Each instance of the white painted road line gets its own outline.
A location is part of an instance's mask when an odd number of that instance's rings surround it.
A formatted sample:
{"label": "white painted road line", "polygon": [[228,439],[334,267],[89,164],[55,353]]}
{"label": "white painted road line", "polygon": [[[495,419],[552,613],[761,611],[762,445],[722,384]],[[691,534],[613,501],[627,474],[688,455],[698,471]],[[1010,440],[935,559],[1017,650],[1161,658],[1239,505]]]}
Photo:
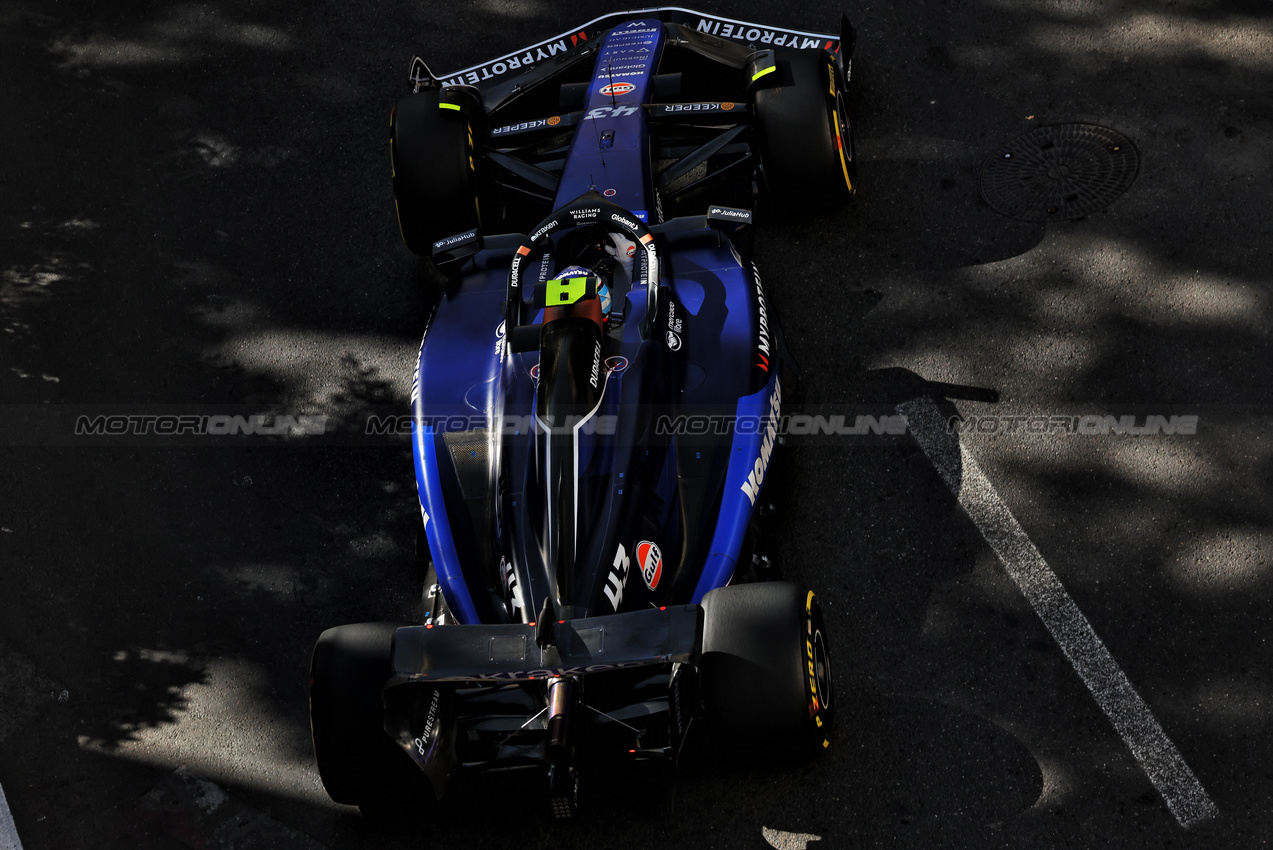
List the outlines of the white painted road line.
{"label": "white painted road line", "polygon": [[1186,829],[1218,815],[1218,809],[1092,627],[980,469],[970,451],[948,430],[939,409],[930,398],[919,398],[900,404],[898,410],[906,418],[909,430],[1045,625],[1181,826]]}
{"label": "white painted road line", "polygon": [[0,850],[22,850],[22,846],[2,787],[0,787]]}

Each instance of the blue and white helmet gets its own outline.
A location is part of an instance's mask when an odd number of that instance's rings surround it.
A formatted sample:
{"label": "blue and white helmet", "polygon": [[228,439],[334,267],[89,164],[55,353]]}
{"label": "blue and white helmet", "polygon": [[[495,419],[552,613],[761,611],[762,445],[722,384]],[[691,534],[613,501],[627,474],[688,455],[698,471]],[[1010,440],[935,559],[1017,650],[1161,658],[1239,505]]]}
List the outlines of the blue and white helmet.
{"label": "blue and white helmet", "polygon": [[[598,297],[600,301],[600,305],[603,316],[609,316],[611,307],[611,294],[604,280],[598,279],[597,286]],[[557,275],[557,279],[563,279],[592,276],[594,274],[588,269],[575,264],[564,269]]]}

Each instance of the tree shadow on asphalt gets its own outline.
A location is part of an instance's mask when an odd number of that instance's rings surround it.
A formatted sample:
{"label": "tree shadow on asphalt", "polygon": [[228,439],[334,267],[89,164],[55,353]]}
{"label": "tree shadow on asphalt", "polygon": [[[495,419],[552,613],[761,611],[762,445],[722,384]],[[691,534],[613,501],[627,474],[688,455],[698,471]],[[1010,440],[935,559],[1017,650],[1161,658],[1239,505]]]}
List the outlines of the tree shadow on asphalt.
{"label": "tree shadow on asphalt", "polygon": [[[218,3],[138,14],[120,9],[15,15],[42,54],[22,56],[39,78],[20,103],[54,142],[11,152],[45,178],[16,188],[5,226],[3,397],[8,401],[322,405],[354,433],[367,412],[401,403],[430,293],[398,243],[384,157],[384,120],[418,48],[439,68],[459,67],[600,12],[575,2],[564,10],[526,6],[514,22],[497,10],[450,17],[412,9],[397,32],[341,31],[349,18],[333,10],[259,10]],[[1269,353],[1267,300],[1245,316],[1178,303],[1160,315],[1140,314],[1081,259],[1084,250],[1126,255],[1132,274],[1162,273],[1170,286],[1210,274],[1216,300],[1268,276],[1267,229],[1238,251],[1215,233],[1244,223],[1234,211],[1261,199],[1247,178],[1273,119],[1263,70],[1225,63],[1190,42],[1138,57],[1134,76],[1111,53],[1087,68],[1047,27],[1077,26],[1083,35],[1160,11],[1154,3],[1120,2],[1078,22],[1059,11],[968,2],[939,7],[925,29],[871,8],[859,16],[861,193],[850,211],[808,225],[769,224],[759,243],[764,276],[803,368],[807,402],[877,410],[897,394],[870,377],[880,360],[909,347],[952,354],[948,374],[921,369],[932,380],[968,381],[979,361],[955,354],[968,343],[966,316],[994,328],[973,352],[1013,370],[1011,339],[1070,338],[1081,358],[1064,376],[1070,400],[1263,400],[1268,382],[1252,378]],[[5,493],[18,518],[4,598],[23,601],[23,620],[5,615],[10,641],[41,659],[69,621],[95,625],[93,649],[72,649],[43,676],[103,682],[107,695],[79,733],[107,751],[181,718],[188,689],[208,682],[207,658],[241,657],[264,672],[252,709],[295,726],[283,748],[292,759],[308,759],[303,676],[315,635],[333,622],[414,616],[414,497],[406,445],[295,447],[285,444],[152,453],[81,449],[14,458],[13,480],[49,481]],[[864,757],[809,769],[807,785],[855,796],[891,793],[899,823],[924,822],[971,810],[968,828],[1028,805],[1033,776],[996,783],[1022,765],[1020,746],[951,699],[967,670],[925,696],[901,673],[929,625],[930,596],[976,573],[979,544],[945,487],[913,446],[867,445],[796,453],[795,468],[810,496],[795,497],[788,562],[845,563],[844,581],[824,589],[864,717],[891,718],[846,733]],[[1214,621],[1216,639],[1247,646],[1266,626],[1267,581],[1244,600],[1172,583],[1164,568],[1215,525],[1241,533],[1267,525],[1225,477],[1250,473],[1214,456],[1198,461],[1217,476],[1186,494],[1096,464],[1059,471],[1025,457],[1014,470],[1048,499],[1089,498],[1085,514],[1105,537],[1125,540],[1119,560],[1166,588],[1179,604],[1150,622],[1152,634],[1115,652],[1145,659],[1150,690],[1185,663],[1190,680],[1241,679],[1253,657],[1236,655],[1223,672],[1181,657],[1174,637]],[[1039,123],[1089,119],[1132,131],[1146,159],[1139,183],[1105,215],[1050,230],[997,217],[977,198],[977,168],[996,145]],[[909,734],[909,722],[936,735],[970,734],[989,742],[964,786],[950,761],[923,779],[919,767],[939,751]],[[1122,115],[1102,107],[1150,78],[1195,74],[1217,93],[1204,104],[1149,98]],[[264,351],[302,348],[301,338],[337,340],[293,371],[274,371],[240,355],[262,330]],[[1156,539],[1118,532],[1126,505],[1146,505],[1172,533]],[[1187,188],[1225,180],[1231,201],[1201,224]],[[846,835],[845,817],[809,808],[787,822],[811,833]],[[1095,618],[1116,618],[1122,595],[1095,595],[1096,574],[1078,591]],[[1253,8],[1233,2],[1177,14],[1216,25]],[[1196,750],[1223,753],[1230,728],[1190,729]],[[757,776],[742,782],[746,798],[794,799]],[[361,337],[385,338],[403,362],[359,352]],[[693,799],[702,803],[740,793],[710,778]],[[731,802],[722,812],[752,829],[761,815]],[[1076,299],[1092,307],[1077,320],[1051,306]],[[1011,260],[1042,251],[1052,267],[1013,267]],[[989,20],[995,33],[1025,33],[1021,41],[994,43],[983,30]],[[301,378],[332,361],[313,394]],[[1233,349],[1251,352],[1245,363],[1221,362]],[[979,809],[970,787],[994,789]]]}

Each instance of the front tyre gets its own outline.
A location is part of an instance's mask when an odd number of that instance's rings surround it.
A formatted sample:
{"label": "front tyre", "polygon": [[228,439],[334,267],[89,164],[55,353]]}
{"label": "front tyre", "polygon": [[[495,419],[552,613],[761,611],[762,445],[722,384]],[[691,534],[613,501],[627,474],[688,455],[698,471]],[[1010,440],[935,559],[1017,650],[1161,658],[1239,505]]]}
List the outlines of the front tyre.
{"label": "front tyre", "polygon": [[830,56],[822,51],[806,50],[788,54],[780,69],[780,84],[758,89],[753,97],[765,192],[775,205],[788,212],[830,210],[843,205],[854,191],[856,167],[851,124],[842,72]]}
{"label": "front tyre", "polygon": [[825,624],[815,595],[788,581],[731,586],[714,590],[703,598],[704,622],[702,669],[704,707],[719,754],[735,761],[782,763],[806,760],[830,746],[834,717],[834,698]]}
{"label": "front tyre", "polygon": [[479,186],[473,127],[469,117],[470,105],[445,102],[438,89],[408,95],[397,103],[391,117],[391,157],[396,211],[403,241],[412,252],[428,257],[435,241],[476,228],[480,225]]}

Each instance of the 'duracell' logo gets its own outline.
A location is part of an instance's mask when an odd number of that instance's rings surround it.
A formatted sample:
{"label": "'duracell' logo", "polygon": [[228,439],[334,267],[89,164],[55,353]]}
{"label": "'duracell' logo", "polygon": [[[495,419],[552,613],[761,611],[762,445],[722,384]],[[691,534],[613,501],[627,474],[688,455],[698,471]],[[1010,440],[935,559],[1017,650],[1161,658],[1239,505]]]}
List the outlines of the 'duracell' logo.
{"label": "'duracell' logo", "polygon": [[652,591],[656,589],[661,578],[663,563],[661,552],[657,544],[650,541],[641,541],[636,548],[637,561],[640,566],[641,575],[648,588]]}

